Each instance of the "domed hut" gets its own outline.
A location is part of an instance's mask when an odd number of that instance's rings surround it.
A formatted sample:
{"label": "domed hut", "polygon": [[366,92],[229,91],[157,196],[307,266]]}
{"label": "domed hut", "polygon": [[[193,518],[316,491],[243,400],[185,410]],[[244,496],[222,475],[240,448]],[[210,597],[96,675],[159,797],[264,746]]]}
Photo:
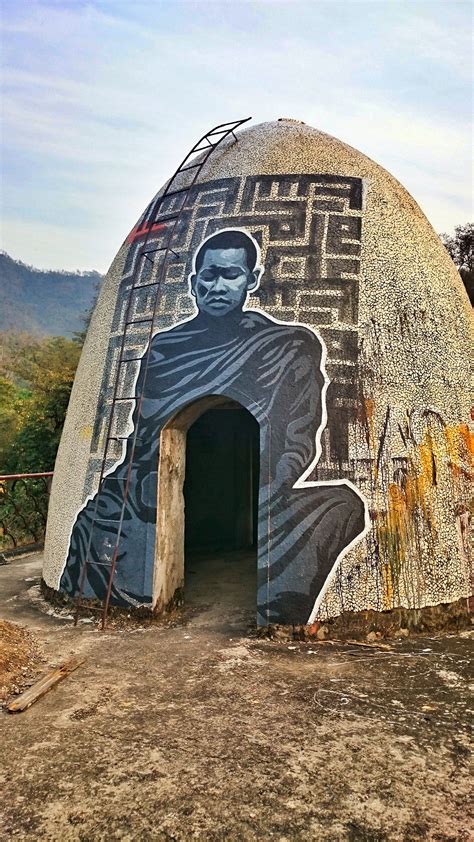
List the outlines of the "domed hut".
{"label": "domed hut", "polygon": [[468,556],[470,440],[467,368],[471,349],[470,306],[460,278],[442,244],[414,200],[389,173],[355,149],[299,121],[284,119],[230,133],[227,128],[209,136],[150,204],[121,247],[105,279],[90,325],[72,393],[54,474],[45,549],[44,582],[48,590],[160,612],[186,591],[185,559],[188,552],[231,554],[229,564],[236,564],[244,548],[256,569],[255,598],[258,624],[309,624],[351,612],[414,609],[443,604],[464,611],[471,591]]}

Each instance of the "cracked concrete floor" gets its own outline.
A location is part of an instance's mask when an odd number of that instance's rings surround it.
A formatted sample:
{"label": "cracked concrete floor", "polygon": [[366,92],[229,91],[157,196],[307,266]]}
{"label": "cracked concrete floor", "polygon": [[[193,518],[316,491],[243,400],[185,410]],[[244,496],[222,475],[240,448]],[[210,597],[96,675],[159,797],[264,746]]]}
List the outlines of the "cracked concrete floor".
{"label": "cracked concrete floor", "polygon": [[234,605],[239,576],[233,577],[232,603],[218,578],[219,564],[209,565],[217,589],[197,588],[193,607],[173,626],[111,626],[101,634],[88,622],[74,629],[66,611],[50,615],[38,592],[41,557],[28,555],[0,569],[1,618],[24,624],[40,639],[45,659],[43,670],[73,653],[84,653],[87,662],[24,714],[0,714],[2,813],[0,839],[91,840],[322,840],[466,842],[473,838],[469,796],[469,657],[471,633],[390,642],[387,648],[334,643],[289,643],[258,640],[247,635],[252,612]]}

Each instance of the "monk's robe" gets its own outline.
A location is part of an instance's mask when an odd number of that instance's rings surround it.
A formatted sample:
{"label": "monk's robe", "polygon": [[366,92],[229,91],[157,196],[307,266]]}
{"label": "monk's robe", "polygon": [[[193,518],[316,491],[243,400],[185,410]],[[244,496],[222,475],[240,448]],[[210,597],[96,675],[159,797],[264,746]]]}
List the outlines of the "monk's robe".
{"label": "monk's robe", "polygon": [[[111,600],[120,605],[150,604],[153,574],[160,432],[168,420],[187,404],[209,395],[222,395],[239,403],[254,415],[260,427],[260,471],[258,539],[258,623],[307,623],[316,599],[345,548],[364,530],[364,506],[358,494],[348,483],[294,486],[316,457],[316,437],[322,421],[322,398],[321,345],[315,334],[305,326],[277,324],[260,312],[249,310],[218,318],[199,313],[195,318],[153,336],[147,373],[142,363],[135,394],[144,394],[140,415],[136,406],[132,422],[137,435]],[[73,596],[78,590],[82,563],[86,555],[90,530],[93,530],[84,596],[104,598],[108,579],[107,563],[112,554],[132,450],[132,433],[122,462],[104,479],[98,492],[77,515],[60,588]]]}

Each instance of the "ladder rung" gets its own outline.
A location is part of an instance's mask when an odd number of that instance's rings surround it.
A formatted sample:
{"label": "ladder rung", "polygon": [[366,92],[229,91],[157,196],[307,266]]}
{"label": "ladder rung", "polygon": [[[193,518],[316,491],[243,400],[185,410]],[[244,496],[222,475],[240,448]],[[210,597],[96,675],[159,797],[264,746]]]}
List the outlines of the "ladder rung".
{"label": "ladder rung", "polygon": [[134,361],[138,361],[142,360],[142,359],[141,355],[140,357],[130,358],[124,358],[119,361],[119,365],[130,362]]}
{"label": "ladder rung", "polygon": [[[168,222],[179,218],[179,213],[168,217],[166,217],[161,220],[156,220],[145,228],[139,231],[135,232],[135,237],[139,237],[145,234],[153,234],[157,232],[159,228],[164,227]],[[146,250],[141,252],[141,257],[146,257],[149,252],[150,251]],[[154,250],[158,251],[159,250],[166,251],[166,247],[161,247]],[[180,212],[184,209],[181,207]]]}
{"label": "ladder rung", "polygon": [[179,173],[196,168],[202,166],[202,163],[204,162],[199,162],[182,168],[177,172]]}
{"label": "ladder rung", "polygon": [[186,186],[188,187],[180,188],[178,189],[173,191],[167,192],[164,193],[162,197],[160,197],[161,201],[163,201],[168,198],[185,192],[189,192],[190,188],[190,186]]}
{"label": "ladder rung", "polygon": [[[160,251],[171,252],[175,257],[179,257],[179,253],[175,252],[169,245],[163,248],[162,247],[155,249],[150,249],[142,252],[143,257],[144,256],[153,263],[153,261],[148,258],[147,255]],[[140,287],[139,285],[138,287],[134,287],[134,289],[139,289]],[[153,282],[154,284],[159,282]],[[141,286],[146,286],[145,284]]]}
{"label": "ladder rung", "polygon": [[[138,290],[152,286],[156,286],[159,285],[159,281],[155,281],[153,282],[148,282],[145,284],[137,285],[131,288],[134,293],[137,289]],[[142,256],[147,254],[150,252],[142,252]]]}
{"label": "ladder rung", "polygon": [[212,149],[214,149],[216,144],[212,144],[210,142],[208,146],[201,146],[194,149],[190,152],[188,157],[192,154],[194,154],[202,151],[206,151]]}
{"label": "ladder rung", "polygon": [[[157,247],[153,249],[152,249],[143,250],[140,255],[145,256],[150,253],[155,252],[161,251],[165,251],[169,250],[169,246],[164,246],[160,247]],[[141,286],[137,285],[132,289],[141,288],[139,287]]]}
{"label": "ladder rung", "polygon": [[[127,436],[116,436],[112,435],[107,437],[107,441],[116,440],[116,441],[123,440],[128,440],[132,437],[131,435]],[[136,441],[140,441],[141,443],[142,439],[138,437],[134,440]]]}
{"label": "ladder rung", "polygon": [[[88,611],[99,612],[103,613],[104,607],[103,605],[99,606],[96,606],[88,605],[87,602],[83,602],[76,606],[76,611],[79,609],[83,609],[84,611]],[[83,598],[87,600],[87,596]]]}
{"label": "ladder rung", "polygon": [[117,397],[113,399],[108,401],[109,404],[111,404],[119,402],[135,400],[139,399],[139,398],[138,394],[130,397],[121,397],[117,398]]}
{"label": "ladder rung", "polygon": [[250,118],[246,118],[238,120],[228,122],[215,126],[211,133],[210,131],[208,134],[212,134],[215,130],[220,129],[226,127],[233,126],[235,129],[244,123],[247,122],[252,118],[248,117]]}
{"label": "ladder rung", "polygon": [[125,322],[125,327],[136,324],[140,324],[149,322],[153,322],[153,318],[148,317],[146,318],[135,320],[131,320],[127,322]]}
{"label": "ladder rung", "polygon": [[[149,254],[161,251],[165,251],[165,253],[168,249],[167,245],[164,247],[158,247],[154,249],[148,249],[144,251],[141,252],[142,256],[146,256]],[[140,286],[137,286],[133,288],[134,290],[140,288]],[[150,282],[154,284],[159,282]]]}
{"label": "ladder rung", "polygon": [[[151,232],[153,232],[153,226],[156,225],[160,225],[179,218],[179,214],[173,214],[168,216],[161,219],[160,219],[155,218],[155,220],[152,224]],[[163,197],[166,198],[168,197]]]}
{"label": "ladder rung", "polygon": [[[215,148],[217,144],[210,144],[212,145],[197,148],[192,150],[185,159],[183,163],[189,159],[192,155],[196,155],[202,152],[207,152],[207,154],[198,161],[181,168],[176,172],[175,177],[182,172],[193,169],[198,168],[202,168],[207,161],[210,155]],[[190,185],[190,190],[194,185],[194,183]]]}

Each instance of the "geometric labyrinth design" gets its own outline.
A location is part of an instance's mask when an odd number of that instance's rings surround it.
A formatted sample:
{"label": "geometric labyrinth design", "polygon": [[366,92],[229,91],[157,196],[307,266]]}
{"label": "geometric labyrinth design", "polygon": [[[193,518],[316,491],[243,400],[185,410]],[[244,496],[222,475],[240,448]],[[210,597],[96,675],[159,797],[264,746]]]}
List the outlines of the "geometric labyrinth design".
{"label": "geometric labyrinth design", "polygon": [[[193,252],[205,237],[224,227],[242,227],[251,232],[260,245],[265,271],[258,290],[249,300],[249,306],[259,307],[278,319],[307,324],[318,329],[327,347],[326,369],[331,382],[327,394],[328,425],[322,439],[322,456],[313,478],[329,479],[334,477],[334,462],[339,477],[353,478],[354,468],[349,462],[348,445],[349,417],[354,418],[357,398],[357,345],[358,303],[363,201],[362,179],[329,175],[265,175],[219,179],[195,185],[190,192],[176,229],[173,246],[179,257],[169,260],[162,283],[155,331],[172,325],[194,312],[187,284]],[[99,472],[108,420],[108,408],[114,386],[128,293],[136,261],[140,260],[140,284],[146,284],[156,276],[160,263],[156,253],[153,266],[140,256],[141,243],[147,231],[147,215],[151,204],[128,239],[130,243],[116,307],[92,443],[86,494],[90,493]],[[131,317],[135,319],[152,315],[156,286],[135,291]],[[149,327],[134,324],[126,333],[127,356],[135,358],[144,352]],[[123,402],[114,419],[114,434],[123,436],[133,403]],[[125,369],[118,395],[130,396],[138,364],[131,362]],[[180,209],[180,197],[171,197],[162,203],[157,221]],[[159,230],[148,237],[147,249],[159,247],[163,239]],[[122,453],[118,446],[115,455],[111,453],[110,466]]]}

